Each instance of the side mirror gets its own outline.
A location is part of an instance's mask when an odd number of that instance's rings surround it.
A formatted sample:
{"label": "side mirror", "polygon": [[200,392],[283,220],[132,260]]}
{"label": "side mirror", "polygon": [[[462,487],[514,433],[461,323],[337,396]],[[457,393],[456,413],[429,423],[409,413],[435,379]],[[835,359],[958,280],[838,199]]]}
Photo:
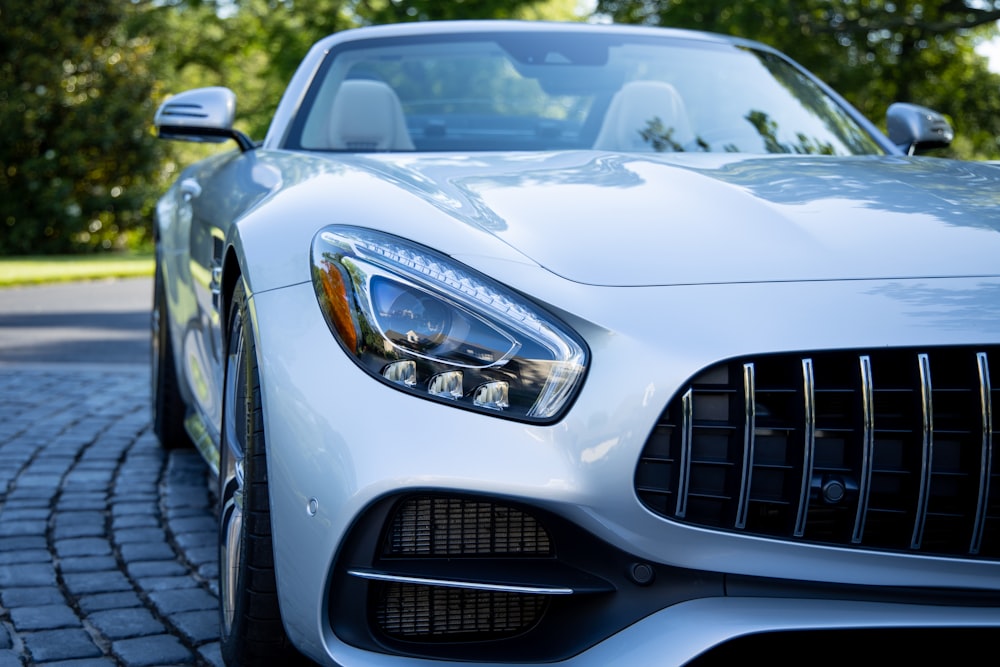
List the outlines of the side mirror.
{"label": "side mirror", "polygon": [[176,95],[163,102],[155,114],[154,123],[160,138],[197,142],[220,143],[231,139],[237,142],[241,151],[251,150],[256,147],[250,138],[232,127],[235,115],[236,97],[232,91],[223,87],[209,87],[190,90]]}
{"label": "side mirror", "polygon": [[887,111],[887,127],[890,140],[908,155],[912,155],[919,151],[949,146],[954,138],[954,131],[944,116],[937,112],[921,106],[904,103],[893,103]]}

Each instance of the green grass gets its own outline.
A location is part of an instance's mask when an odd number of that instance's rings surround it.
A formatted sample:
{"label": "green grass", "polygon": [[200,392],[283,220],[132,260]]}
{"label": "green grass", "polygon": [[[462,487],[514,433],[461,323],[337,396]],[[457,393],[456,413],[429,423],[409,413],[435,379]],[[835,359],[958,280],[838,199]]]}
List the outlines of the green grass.
{"label": "green grass", "polygon": [[154,269],[154,259],[152,255],[116,254],[102,255],[18,257],[0,258],[0,288],[21,285],[127,277],[139,277],[152,276]]}

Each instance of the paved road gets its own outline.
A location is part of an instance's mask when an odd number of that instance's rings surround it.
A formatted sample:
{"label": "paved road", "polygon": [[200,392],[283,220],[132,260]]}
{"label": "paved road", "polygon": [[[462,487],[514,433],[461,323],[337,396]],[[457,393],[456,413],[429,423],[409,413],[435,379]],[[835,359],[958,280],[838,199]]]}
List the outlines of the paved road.
{"label": "paved road", "polygon": [[0,666],[57,665],[88,667],[221,664],[218,647],[216,521],[206,470],[192,450],[165,454],[150,431],[147,358],[149,280],[0,291]]}
{"label": "paved road", "polygon": [[147,364],[149,357],[149,321],[152,298],[152,279],[123,280],[73,283],[0,289],[0,362],[49,362],[115,364]]}

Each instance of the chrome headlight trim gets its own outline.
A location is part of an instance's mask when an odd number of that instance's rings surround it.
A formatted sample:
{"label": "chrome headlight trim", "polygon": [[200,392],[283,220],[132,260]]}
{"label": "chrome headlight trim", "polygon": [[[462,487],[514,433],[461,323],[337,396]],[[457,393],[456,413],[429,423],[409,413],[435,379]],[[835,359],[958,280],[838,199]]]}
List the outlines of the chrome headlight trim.
{"label": "chrome headlight trim", "polygon": [[[589,360],[585,342],[565,324],[510,289],[440,253],[389,234],[348,226],[330,226],[319,231],[312,242],[312,278],[323,316],[337,340],[359,366],[384,383],[406,393],[487,414],[534,423],[555,423],[564,413],[581,386]],[[458,381],[461,391],[431,391],[445,374],[451,387]]]}

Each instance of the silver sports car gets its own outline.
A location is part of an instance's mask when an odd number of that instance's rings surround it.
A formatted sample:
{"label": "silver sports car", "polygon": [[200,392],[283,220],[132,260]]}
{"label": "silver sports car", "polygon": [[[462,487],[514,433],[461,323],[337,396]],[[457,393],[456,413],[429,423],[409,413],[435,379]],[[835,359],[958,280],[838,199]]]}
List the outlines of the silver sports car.
{"label": "silver sports car", "polygon": [[[153,364],[155,425],[164,447],[196,445],[219,478],[222,649],[228,664],[281,664],[293,654],[330,666],[522,663],[635,667],[744,655],[752,648],[805,663],[793,640],[815,657],[882,649],[888,657],[926,644],[954,646],[1000,634],[1000,445],[993,407],[1000,402],[1000,274],[1000,167],[914,155],[952,140],[952,129],[939,114],[905,103],[890,108],[887,137],[825,85],[766,45],[719,36],[653,28],[501,22],[446,22],[363,28],[322,39],[304,58],[260,144],[234,129],[235,96],[225,88],[197,89],[167,99],[154,122],[165,139],[237,143],[235,148],[187,168],[158,204]],[[853,639],[873,631],[879,640],[864,650]]]}

